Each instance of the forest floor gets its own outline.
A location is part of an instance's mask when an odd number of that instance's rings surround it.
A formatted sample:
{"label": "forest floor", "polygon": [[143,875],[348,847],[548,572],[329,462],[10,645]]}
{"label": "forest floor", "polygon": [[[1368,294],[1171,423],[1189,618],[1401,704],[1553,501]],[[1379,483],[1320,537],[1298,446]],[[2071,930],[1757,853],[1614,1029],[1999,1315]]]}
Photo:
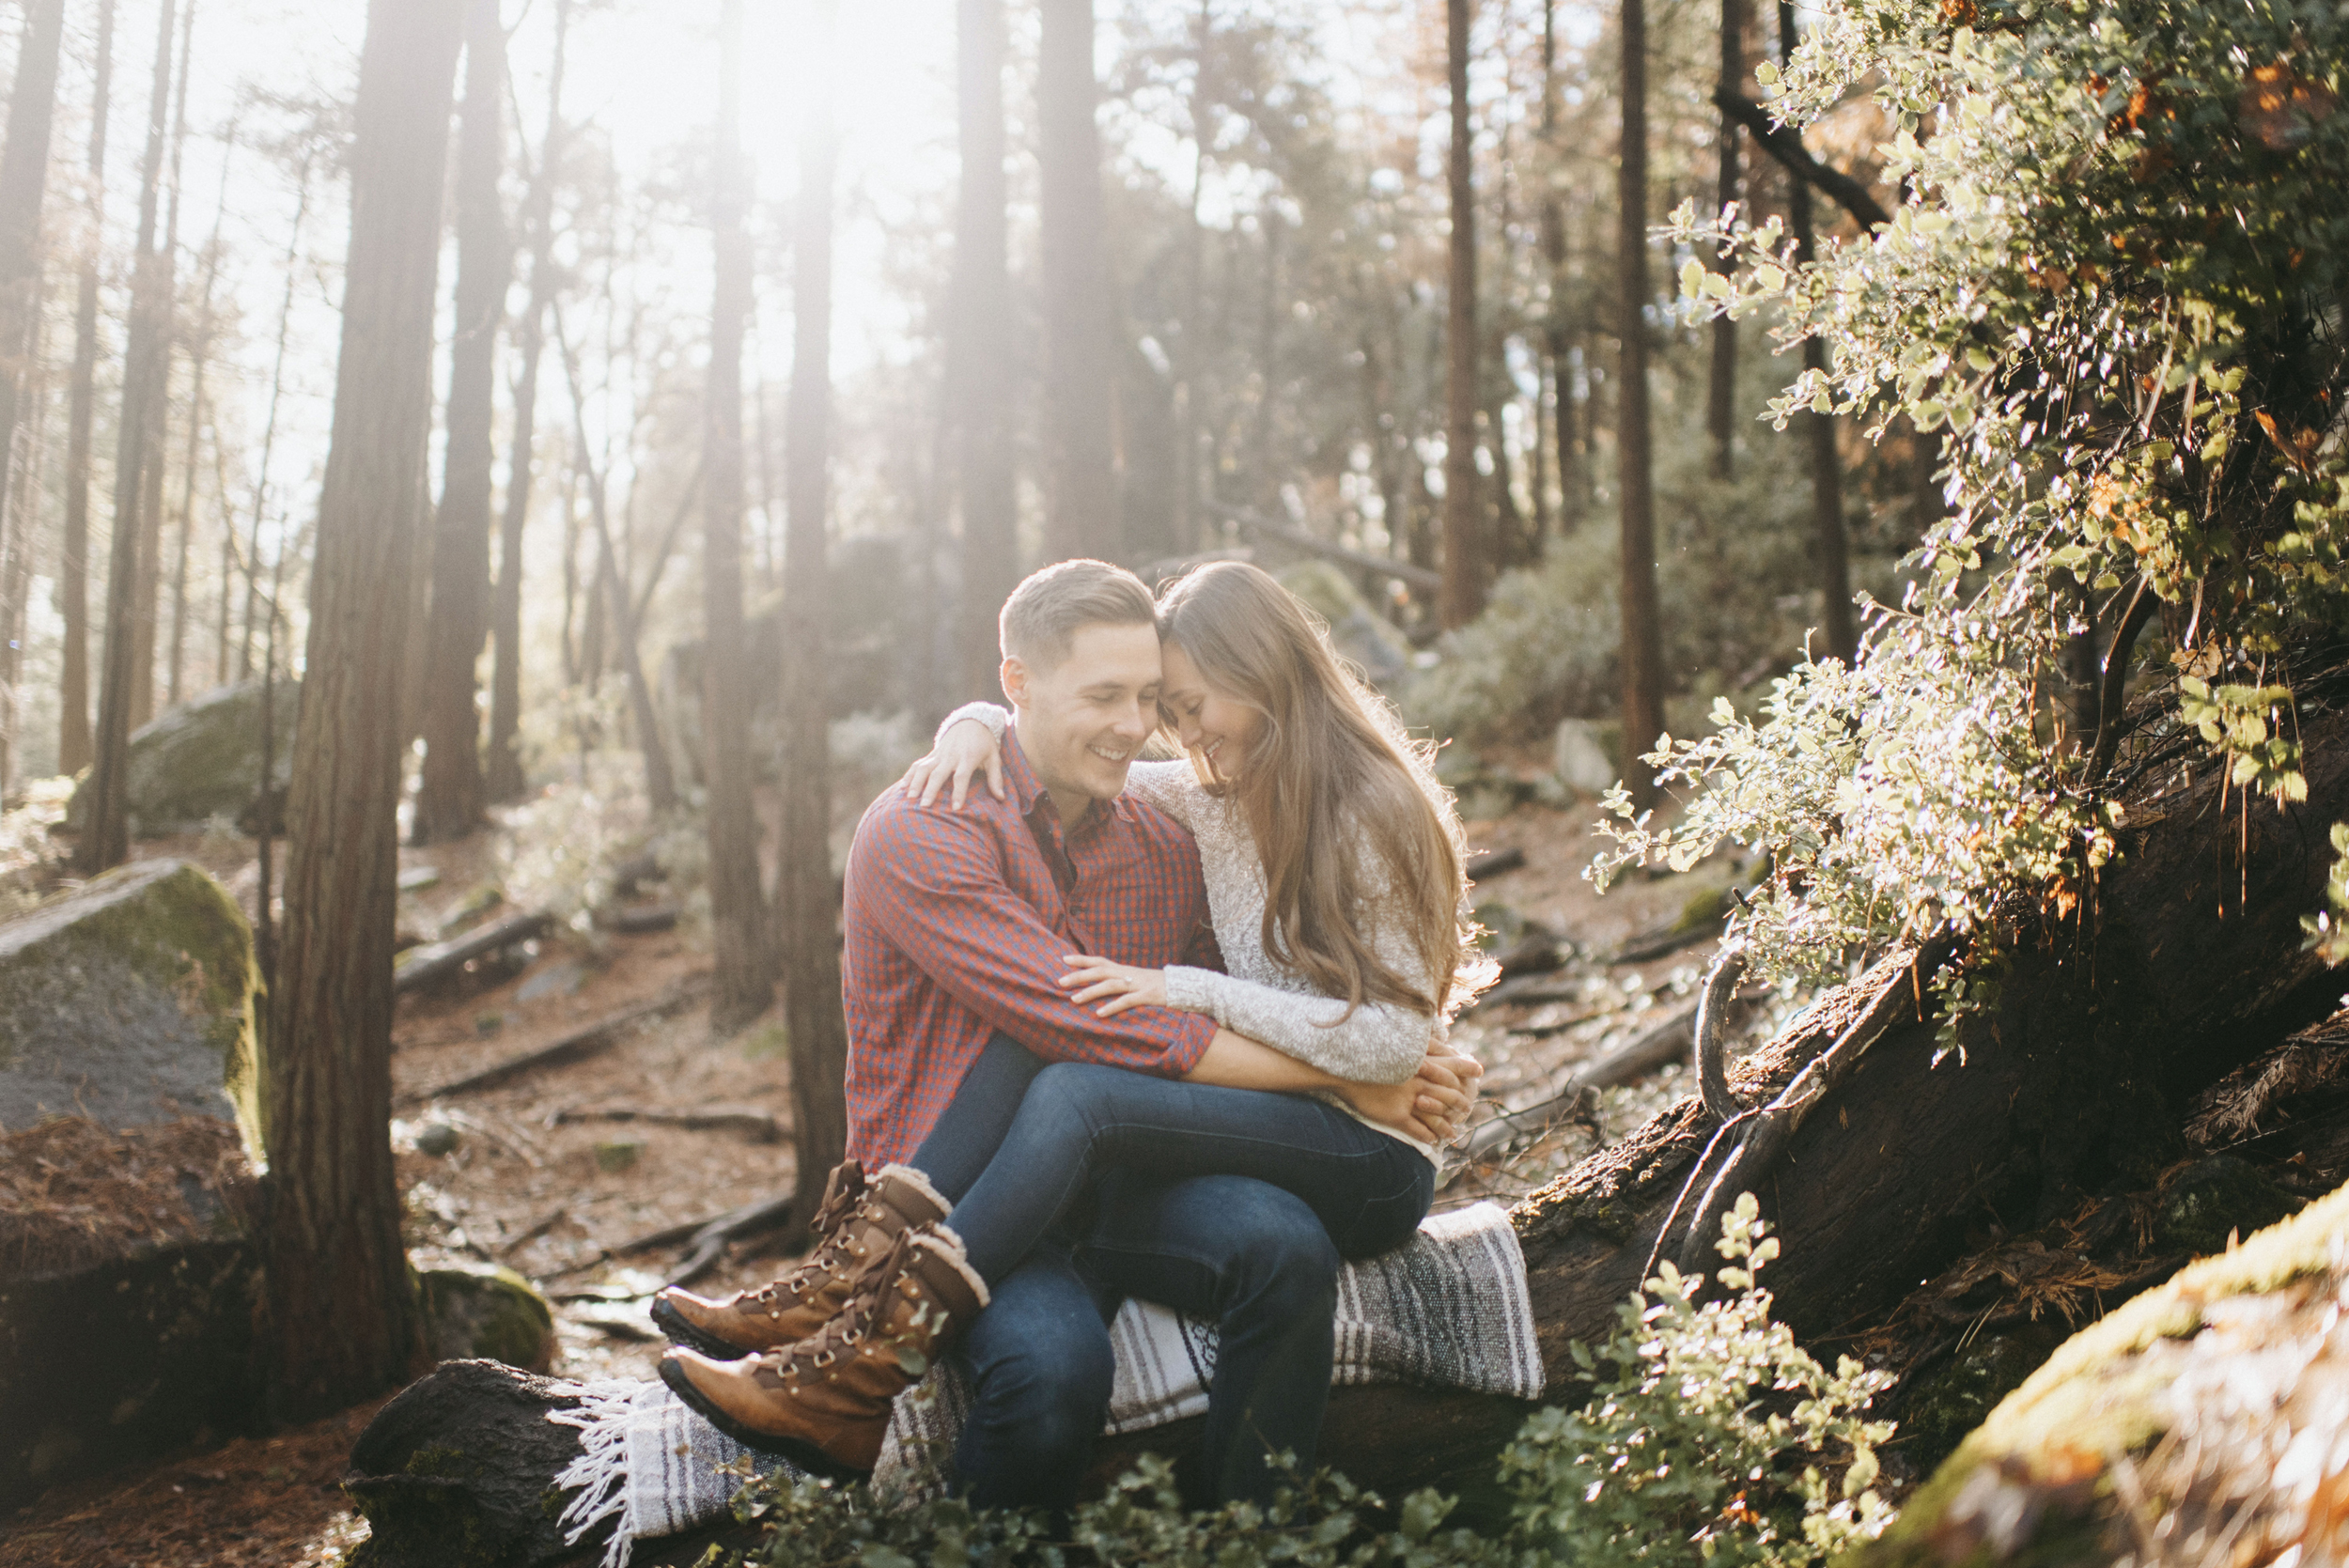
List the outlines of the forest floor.
{"label": "forest floor", "polygon": [[[395,1030],[393,1136],[416,1266],[506,1265],[531,1278],[556,1306],[556,1375],[580,1379],[649,1377],[662,1343],[646,1314],[650,1295],[672,1276],[683,1245],[641,1246],[642,1237],[790,1191],[794,1182],[786,1043],[773,1016],[724,1044],[709,1040],[707,1003],[692,1003],[633,1027],[597,1053],[476,1091],[434,1094],[433,1090],[691,986],[708,971],[707,945],[691,925],[637,936],[564,932],[473,970],[433,994],[402,998]],[[1673,924],[1695,895],[1718,898],[1733,869],[1723,863],[1653,880],[1635,873],[1602,901],[1581,873],[1595,852],[1595,809],[1526,806],[1469,830],[1475,850],[1522,850],[1524,864],[1478,884],[1479,908],[1512,934],[1526,921],[1573,944],[1533,1005],[1486,1007],[1461,1023],[1455,1035],[1488,1063],[1487,1115],[1538,1105],[1565,1073],[1683,1004],[1701,972],[1704,943],[1626,965],[1606,962],[1612,950]],[[181,1453],[117,1476],[58,1488],[0,1526],[0,1566],[39,1568],[100,1562],[154,1568],[330,1563],[365,1533],[334,1484],[370,1405],[319,1423]],[[1457,1172],[1439,1203],[1514,1199],[1686,1091],[1688,1068],[1677,1064],[1639,1082],[1537,1114],[1500,1158]],[[497,862],[488,834],[451,846],[403,850],[402,931],[427,937],[472,916]],[[204,863],[252,909],[259,882],[249,842],[216,836],[142,842],[138,856],[179,854]],[[730,1247],[695,1287],[720,1294],[770,1278],[781,1262],[754,1237]],[[689,1127],[645,1119],[658,1113],[730,1113],[716,1126]]]}

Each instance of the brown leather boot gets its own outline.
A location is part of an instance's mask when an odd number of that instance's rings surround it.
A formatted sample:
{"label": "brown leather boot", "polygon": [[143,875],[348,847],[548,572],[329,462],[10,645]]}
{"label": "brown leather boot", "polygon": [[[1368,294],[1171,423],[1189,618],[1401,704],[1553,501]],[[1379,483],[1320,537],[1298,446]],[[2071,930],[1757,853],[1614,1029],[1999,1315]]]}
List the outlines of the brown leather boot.
{"label": "brown leather boot", "polygon": [[933,1223],[900,1234],[884,1261],[862,1280],[849,1308],[817,1336],[781,1350],[723,1363],[681,1346],[670,1349],[661,1363],[661,1376],[682,1399],[726,1434],[748,1446],[782,1456],[814,1474],[849,1480],[868,1477],[880,1453],[894,1397],[919,1380],[988,1300],[988,1288],[965,1259],[957,1237]]}
{"label": "brown leather boot", "polygon": [[846,1306],[860,1270],[885,1254],[896,1236],[909,1229],[945,1219],[952,1208],[920,1171],[899,1164],[889,1165],[868,1185],[857,1161],[847,1161],[833,1170],[811,1230],[819,1245],[790,1272],[760,1287],[722,1299],[708,1298],[673,1285],[658,1294],[649,1312],[654,1321],[672,1340],[725,1361],[786,1346],[815,1335]]}

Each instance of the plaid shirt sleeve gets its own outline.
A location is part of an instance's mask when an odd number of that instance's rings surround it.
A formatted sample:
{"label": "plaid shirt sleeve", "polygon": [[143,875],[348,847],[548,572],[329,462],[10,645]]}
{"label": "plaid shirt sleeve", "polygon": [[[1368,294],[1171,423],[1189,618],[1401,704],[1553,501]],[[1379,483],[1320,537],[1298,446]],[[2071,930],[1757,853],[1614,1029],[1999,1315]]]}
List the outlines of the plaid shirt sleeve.
{"label": "plaid shirt sleeve", "polygon": [[1004,883],[988,830],[975,814],[936,812],[867,822],[874,832],[860,868],[861,893],[872,918],[912,963],[968,1010],[1049,1060],[1097,1063],[1176,1077],[1191,1069],[1218,1029],[1213,1017],[1161,1008],[1138,1008],[1106,1019],[1071,1001],[1057,982],[1073,944]]}

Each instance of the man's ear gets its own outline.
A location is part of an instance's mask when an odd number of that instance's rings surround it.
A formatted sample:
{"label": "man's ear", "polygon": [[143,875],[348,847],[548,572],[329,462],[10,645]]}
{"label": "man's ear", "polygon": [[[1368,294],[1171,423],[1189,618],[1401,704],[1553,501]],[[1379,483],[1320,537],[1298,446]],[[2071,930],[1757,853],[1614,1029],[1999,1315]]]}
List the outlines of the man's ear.
{"label": "man's ear", "polygon": [[1015,709],[1024,708],[1026,701],[1029,673],[1023,661],[1016,656],[1006,656],[1000,666],[999,675],[1002,689],[1007,700]]}

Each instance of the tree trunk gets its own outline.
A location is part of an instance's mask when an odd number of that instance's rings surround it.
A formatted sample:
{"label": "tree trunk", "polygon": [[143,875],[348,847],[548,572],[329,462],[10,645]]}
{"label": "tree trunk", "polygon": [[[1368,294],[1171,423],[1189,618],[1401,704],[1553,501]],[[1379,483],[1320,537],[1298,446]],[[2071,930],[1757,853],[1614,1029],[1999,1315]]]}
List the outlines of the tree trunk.
{"label": "tree trunk", "polygon": [[520,800],[526,787],[519,752],[522,540],[532,489],[536,408],[544,324],[555,282],[551,258],[552,194],[562,153],[560,109],[571,0],[556,0],[554,53],[550,75],[548,121],[527,197],[525,218],[532,249],[529,303],[521,325],[521,369],[516,387],[506,505],[501,523],[493,620],[494,658],[485,794],[493,801]]}
{"label": "tree trunk", "polygon": [[1623,124],[1620,154],[1618,319],[1620,379],[1617,411],[1621,546],[1621,606],[1624,706],[1623,761],[1625,779],[1635,805],[1643,808],[1655,800],[1654,775],[1641,759],[1663,732],[1663,675],[1656,572],[1647,330],[1644,314],[1649,299],[1646,225],[1647,168],[1644,0],[1622,0],[1621,23]]}
{"label": "tree trunk", "polygon": [[[1571,533],[1581,520],[1584,480],[1573,436],[1574,404],[1571,359],[1573,342],[1567,317],[1568,249],[1563,199],[1550,180],[1545,179],[1539,217],[1541,246],[1548,275],[1548,295],[1543,325],[1543,343],[1548,365],[1552,397],[1549,430],[1557,474],[1559,533]],[[1563,158],[1558,143],[1559,91],[1556,64],[1556,0],[1543,0],[1541,130],[1546,161],[1555,162]]]}
{"label": "tree trunk", "polygon": [[998,613],[1020,577],[1017,527],[1014,354],[1007,256],[1005,146],[1003,74],[1006,45],[1003,0],[959,0],[957,10],[958,132],[961,166],[950,315],[951,419],[957,434],[961,518],[960,631],[961,669],[956,685],[966,699],[999,696]]}
{"label": "tree trunk", "polygon": [[[597,549],[597,590],[591,598],[591,611],[599,606],[612,617],[619,662],[630,701],[631,716],[645,769],[648,802],[655,816],[673,815],[679,805],[668,752],[661,736],[648,683],[644,674],[629,586],[624,578],[609,523],[605,473],[594,465],[584,415],[584,401],[575,356],[563,328],[559,307],[552,307],[557,350],[563,361],[572,404],[579,468],[585,478]],[[603,667],[599,636],[594,660],[582,674],[591,683]]]}
{"label": "tree trunk", "polygon": [[401,761],[399,679],[416,587],[414,536],[423,517],[443,182],[464,0],[373,0],[362,55],[350,152],[352,214],[336,392],[319,518],[303,695],[287,815],[288,861],[263,1104],[272,1188],[267,1235],[267,1359],[273,1413],[299,1421],[350,1404],[408,1375],[424,1346],[404,1250],[389,1138],[393,956]]}
{"label": "tree trunk", "polygon": [[138,506],[136,608],[132,625],[136,638],[129,723],[134,731],[156,716],[156,670],[161,624],[163,498],[166,474],[172,358],[180,346],[177,312],[177,268],[184,150],[187,138],[187,97],[196,0],[184,0],[176,66],[167,176],[167,214],[158,261],[159,332],[161,348],[154,364],[155,388],[145,405],[148,421]]}
{"label": "tree trunk", "polygon": [[[801,1232],[818,1203],[827,1173],[846,1154],[846,1032],[840,986],[837,895],[830,851],[831,801],[825,632],[827,618],[832,227],[836,147],[829,100],[819,93],[810,97],[800,134],[800,195],[794,218],[794,352],[786,427],[787,528],[784,609],[786,651],[782,688],[784,774],[776,911],[782,955],[796,1143],[796,1193],[791,1226]],[[832,49],[832,0],[817,0],[810,44],[820,82]]]}
{"label": "tree trunk", "polygon": [[742,627],[741,527],[745,505],[741,358],[752,291],[750,241],[743,223],[745,183],[739,142],[739,58],[744,0],[724,0],[721,19],[713,216],[715,275],[706,417],[703,568],[705,632],[702,705],[708,785],[707,823],[714,962],[710,1032],[718,1039],[729,1038],[766,1011],[773,998],[773,949],[768,944],[749,753],[751,683]]}
{"label": "tree trunk", "polygon": [[[253,672],[260,594],[261,535],[269,501],[269,481],[286,372],[295,286],[310,194],[311,163],[305,155],[299,169],[297,206],[284,259],[286,280],[281,301],[272,382],[253,496],[251,529],[244,562],[244,600],[237,680],[247,680]],[[281,569],[288,544],[281,536],[275,557]],[[268,635],[273,638],[275,623],[272,618]],[[275,614],[275,599],[272,598],[270,614]]]}
{"label": "tree trunk", "polygon": [[1440,620],[1447,629],[1464,626],[1483,610],[1490,568],[1488,524],[1483,511],[1475,460],[1478,364],[1475,226],[1471,128],[1467,92],[1471,0],[1446,0],[1450,142],[1448,159],[1450,230],[1447,272],[1446,370],[1446,451],[1444,469],[1442,587],[1439,596]]}
{"label": "tree trunk", "polygon": [[[1735,418],[1736,325],[1725,312],[1712,321],[1706,427],[1712,443],[1711,476],[1725,481],[1733,476]],[[1745,53],[1746,0],[1720,0],[1719,46],[1719,81],[1723,91],[1742,93],[1746,69]],[[1717,212],[1724,212],[1739,198],[1740,179],[1737,122],[1724,110],[1718,133]],[[1732,266],[1726,253],[1718,249],[1706,258],[1712,271],[1727,273]]]}
{"label": "tree trunk", "polygon": [[69,383],[69,438],[58,596],[63,632],[60,664],[59,771],[71,776],[91,764],[93,749],[90,711],[87,587],[89,477],[93,439],[100,255],[102,248],[103,167],[108,117],[116,0],[100,0],[87,172],[87,230],[78,265],[74,354]]}
{"label": "tree trunk", "polygon": [[174,0],[161,0],[147,147],[142,166],[140,215],[119,412],[100,719],[90,784],[91,806],[75,854],[75,866],[86,877],[122,862],[128,856],[127,744],[142,684],[152,697],[151,644],[148,666],[138,665],[140,640],[135,628],[145,554],[141,510],[148,464],[161,458],[148,450],[168,365],[168,256],[157,253],[157,225],[173,54]]}
{"label": "tree trunk", "polygon": [[[228,189],[228,171],[235,146],[236,129],[232,124],[225,139],[222,172],[213,231],[207,246],[197,320],[191,349],[192,371],[189,423],[179,514],[179,533],[174,581],[172,629],[168,658],[167,702],[175,706],[181,700],[190,563],[193,545],[194,513],[206,401],[205,384],[210,352],[216,327],[212,303],[219,266]],[[225,538],[234,534],[226,512],[226,489],[218,492]],[[227,578],[224,571],[223,591],[225,606]],[[215,434],[215,456],[220,444]]]}
{"label": "tree trunk", "polygon": [[506,45],[498,0],[468,0],[464,47],[466,62],[456,185],[458,256],[443,493],[431,542],[431,585],[422,711],[426,753],[413,814],[413,842],[427,844],[460,839],[481,824],[485,801],[479,754],[476,672],[487,627],[496,349],[512,267],[512,253],[498,191],[504,162]]}
{"label": "tree trunk", "polygon": [[1112,400],[1114,396],[1113,315],[1105,237],[1094,59],[1095,25],[1092,0],[1042,0],[1036,94],[1037,135],[1040,174],[1041,277],[1045,320],[1046,494],[1045,551],[1048,560],[1090,557],[1115,560],[1122,551],[1113,456]]}
{"label": "tree trunk", "polygon": [[14,626],[0,626],[0,797],[6,797],[20,764],[23,714],[23,628],[29,598],[34,531],[43,491],[50,375],[44,286],[36,303],[35,324],[20,403],[19,454],[13,462],[7,515],[14,520],[15,544],[0,552],[0,605],[14,607]]}
{"label": "tree trunk", "polygon": [[[1825,645],[1820,651],[1849,663],[1857,657],[1858,644],[1848,565],[1848,542],[1843,516],[1843,475],[1834,415],[1805,410],[1795,414],[1804,442],[1812,486],[1814,563],[1823,598],[1821,631]],[[1804,179],[1789,179],[1788,227],[1797,261],[1806,265],[1814,258],[1815,243],[1812,189]],[[1794,9],[1789,0],[1781,0],[1777,11],[1781,59],[1790,62],[1798,38]],[[1828,366],[1824,339],[1813,334],[1803,341],[1804,368],[1824,371]]]}
{"label": "tree trunk", "polygon": [[[41,263],[40,225],[62,37],[63,0],[32,0],[20,47],[16,77],[11,90],[5,150],[0,150],[0,494],[11,494],[19,488],[10,484],[20,405],[37,370],[33,360],[39,308]],[[22,708],[17,688],[32,542],[32,519],[22,506],[10,505],[0,515],[0,791],[11,778]]]}

